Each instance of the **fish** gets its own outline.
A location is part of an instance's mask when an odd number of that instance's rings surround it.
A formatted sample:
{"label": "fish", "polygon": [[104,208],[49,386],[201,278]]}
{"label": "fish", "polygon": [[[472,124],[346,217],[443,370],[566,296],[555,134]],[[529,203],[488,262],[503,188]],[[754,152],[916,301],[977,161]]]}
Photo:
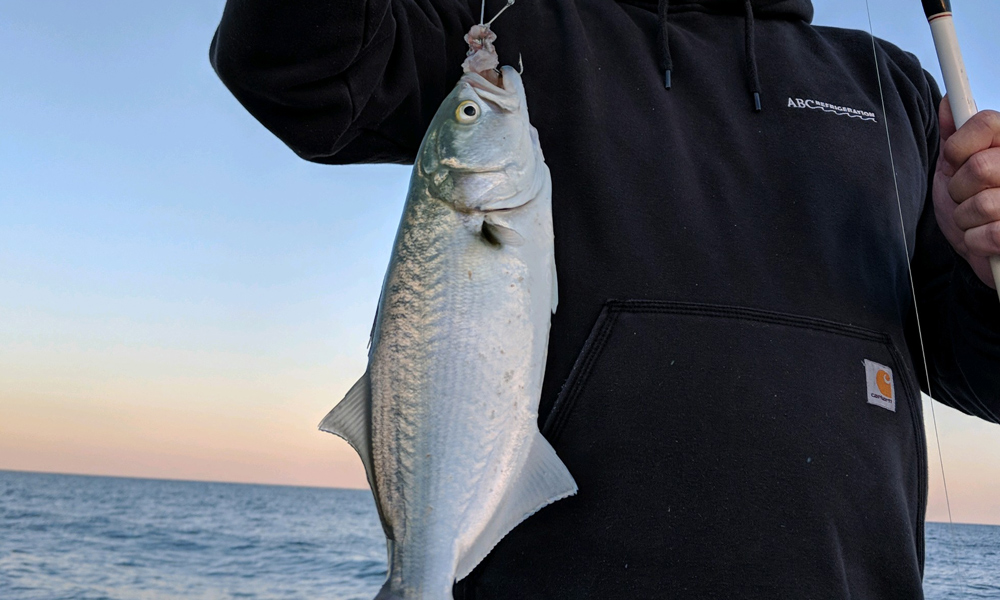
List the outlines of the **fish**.
{"label": "fish", "polygon": [[524,87],[519,70],[506,66],[487,77],[469,68],[437,110],[417,152],[405,205],[384,281],[371,337],[367,370],[320,424],[320,429],[346,439],[362,458],[387,541],[388,573],[376,600],[451,600],[454,582],[467,576],[514,527],[543,507],[577,493],[577,483],[536,425],[552,316],[558,304],[551,203],[552,185],[535,128],[530,124]]}

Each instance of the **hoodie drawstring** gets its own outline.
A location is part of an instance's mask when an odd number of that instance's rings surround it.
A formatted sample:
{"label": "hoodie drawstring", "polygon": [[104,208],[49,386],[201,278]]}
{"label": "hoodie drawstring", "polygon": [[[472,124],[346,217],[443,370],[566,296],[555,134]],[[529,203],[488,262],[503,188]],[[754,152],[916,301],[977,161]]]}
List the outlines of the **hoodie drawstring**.
{"label": "hoodie drawstring", "polygon": [[[754,36],[755,31],[753,10],[751,0],[744,0],[745,16],[745,37],[746,71],[748,80],[751,90],[755,111],[759,113],[762,109],[760,96],[761,88],[759,79]],[[668,19],[669,5],[669,0],[658,0],[658,18],[659,26],[658,39],[660,67],[664,74],[664,81],[665,89],[671,89],[672,83],[672,72],[673,66],[669,43]]]}
{"label": "hoodie drawstring", "polygon": [[671,85],[672,59],[669,46],[668,27],[667,23],[669,0],[659,0],[658,6],[659,32],[658,38],[660,57],[660,66],[664,73],[665,88],[669,90]]}
{"label": "hoodie drawstring", "polygon": [[754,103],[754,111],[759,112],[762,110],[760,97],[760,84],[755,50],[754,31],[754,18],[751,0],[745,0],[745,45],[747,73],[750,85]]}

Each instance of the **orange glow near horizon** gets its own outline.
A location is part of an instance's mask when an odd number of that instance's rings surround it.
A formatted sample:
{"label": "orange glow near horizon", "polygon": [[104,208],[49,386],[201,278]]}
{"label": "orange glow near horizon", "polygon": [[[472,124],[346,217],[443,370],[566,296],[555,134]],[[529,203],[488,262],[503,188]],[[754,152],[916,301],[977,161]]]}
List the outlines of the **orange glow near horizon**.
{"label": "orange glow near horizon", "polygon": [[[153,385],[147,380],[88,386],[85,378],[71,388],[65,381],[50,380],[43,390],[2,392],[3,419],[0,423],[0,469],[117,476],[367,489],[367,484],[359,458],[346,442],[316,429],[316,425],[351,383],[345,377],[333,383],[323,368],[280,377],[288,386],[272,385],[263,390],[253,382],[229,382],[202,380],[198,383],[181,379]],[[938,416],[954,521],[1000,525],[1000,431],[997,427],[937,405]],[[948,521],[929,409],[925,413],[928,431],[930,489],[927,518],[932,521]],[[4,388],[16,383],[7,377]]]}
{"label": "orange glow near horizon", "polygon": [[360,461],[347,443],[315,427],[351,382],[336,383],[320,368],[270,373],[274,380],[265,386],[251,372],[242,380],[198,376],[148,377],[104,379],[106,374],[85,369],[56,378],[56,368],[35,369],[23,363],[17,377],[0,371],[0,469],[103,475],[331,487],[366,488],[367,484]]}

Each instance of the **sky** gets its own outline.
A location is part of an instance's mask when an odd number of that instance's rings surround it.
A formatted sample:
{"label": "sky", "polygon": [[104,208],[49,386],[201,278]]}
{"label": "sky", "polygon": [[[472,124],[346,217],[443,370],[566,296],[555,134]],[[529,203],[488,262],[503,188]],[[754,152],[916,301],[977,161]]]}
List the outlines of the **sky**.
{"label": "sky", "polygon": [[[366,487],[361,461],[344,441],[317,431],[316,424],[365,369],[369,329],[407,186],[409,168],[399,166],[321,166],[303,162],[245,112],[213,74],[207,59],[208,45],[225,3],[220,0],[176,0],[172,2],[0,0],[0,469],[319,486]],[[937,404],[936,411],[954,520],[1000,524],[1000,429]],[[1000,49],[995,24],[1000,22],[1000,1],[952,0],[973,90],[981,108],[1000,107]],[[939,76],[928,28],[917,0],[871,0],[873,32],[916,54],[928,70]],[[817,0],[815,23],[869,29],[864,0]],[[947,520],[933,432],[927,431],[932,454],[929,520]]]}

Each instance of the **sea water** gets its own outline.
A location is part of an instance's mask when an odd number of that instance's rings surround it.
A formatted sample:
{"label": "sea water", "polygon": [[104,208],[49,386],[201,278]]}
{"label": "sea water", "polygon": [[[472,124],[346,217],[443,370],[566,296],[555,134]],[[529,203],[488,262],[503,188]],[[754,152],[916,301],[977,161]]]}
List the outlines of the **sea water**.
{"label": "sea water", "polygon": [[[314,599],[371,600],[385,577],[385,544],[370,492],[365,491],[62,475],[0,471],[0,600],[136,600],[249,598],[254,599]],[[968,525],[949,526],[933,523],[927,526],[926,596],[929,600],[969,598],[1000,599],[1000,527]]]}

